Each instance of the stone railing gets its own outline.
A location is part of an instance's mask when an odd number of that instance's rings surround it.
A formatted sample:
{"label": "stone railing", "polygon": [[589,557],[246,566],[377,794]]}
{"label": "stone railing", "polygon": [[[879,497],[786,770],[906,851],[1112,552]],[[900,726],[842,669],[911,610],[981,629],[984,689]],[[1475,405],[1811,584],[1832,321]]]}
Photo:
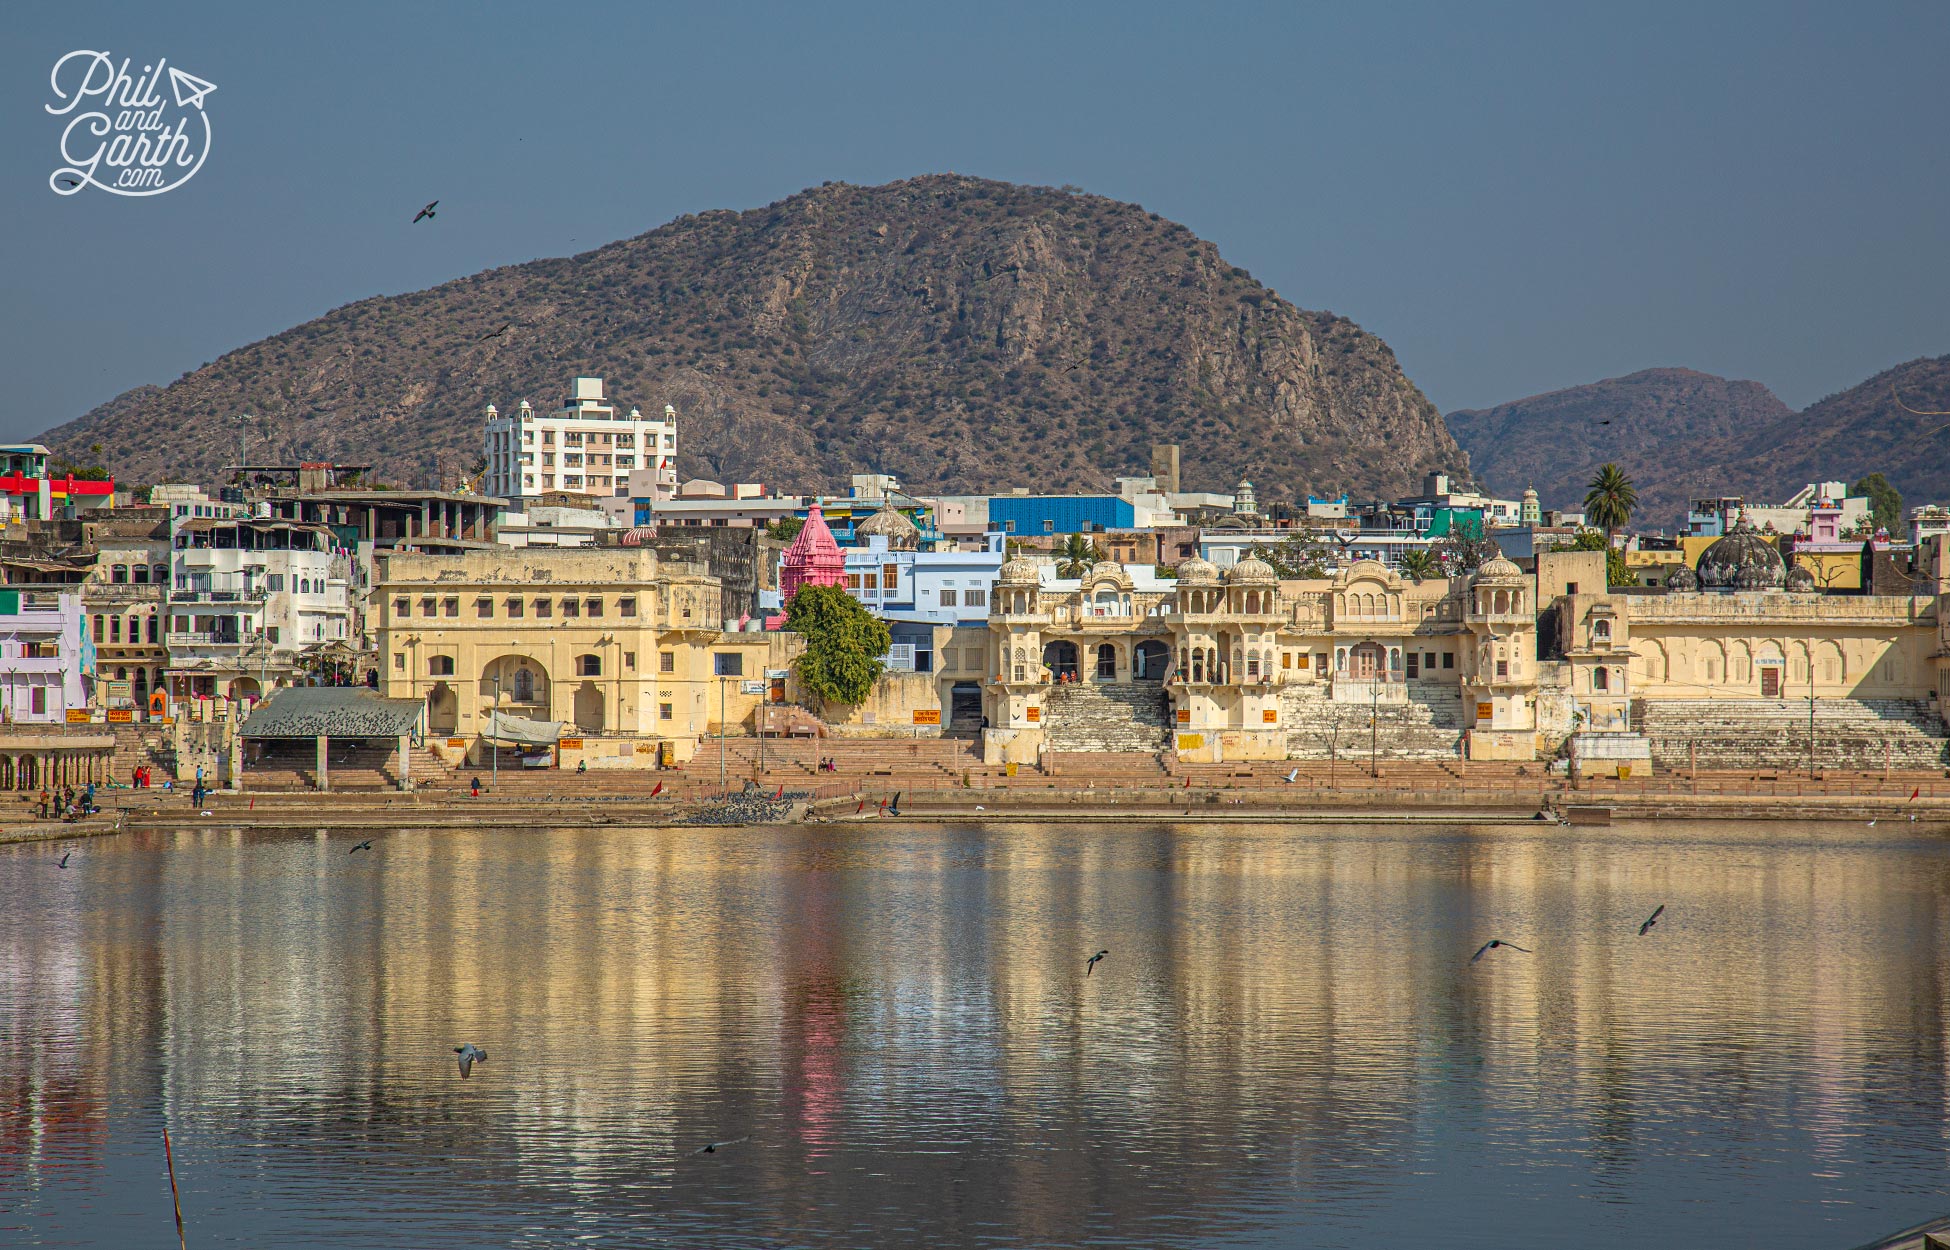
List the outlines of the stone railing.
{"label": "stone railing", "polygon": [[1629,621],[1652,623],[1737,622],[1751,626],[1763,622],[1804,621],[1811,624],[1850,624],[1903,625],[1932,615],[1933,601],[1929,596],[1792,595],[1776,592],[1728,594],[1696,593],[1624,597],[1625,615]]}

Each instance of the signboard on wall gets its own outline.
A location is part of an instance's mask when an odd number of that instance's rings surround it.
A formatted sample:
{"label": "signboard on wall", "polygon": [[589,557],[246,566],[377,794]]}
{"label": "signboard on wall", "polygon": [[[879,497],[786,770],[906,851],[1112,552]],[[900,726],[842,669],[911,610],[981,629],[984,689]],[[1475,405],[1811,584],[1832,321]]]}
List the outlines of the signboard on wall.
{"label": "signboard on wall", "polygon": [[744,695],[756,695],[765,693],[765,682],[756,680],[741,681],[740,692]]}
{"label": "signboard on wall", "polygon": [[462,738],[450,737],[446,739],[446,745],[450,748],[465,748],[467,744],[466,739]]}
{"label": "signboard on wall", "polygon": [[1176,710],[1176,721],[1180,724],[1190,724],[1191,716],[1190,710],[1181,708]]}
{"label": "signboard on wall", "polygon": [[1487,721],[1493,719],[1493,704],[1479,701],[1476,705],[1476,718],[1480,721]]}
{"label": "signboard on wall", "polygon": [[578,750],[583,747],[583,739],[579,738],[561,738],[558,743],[559,749]]}
{"label": "signboard on wall", "polygon": [[1277,710],[1273,709],[1263,709],[1262,714],[1263,723],[1268,724],[1272,724],[1277,723]]}
{"label": "signboard on wall", "polygon": [[91,713],[84,709],[67,709],[66,714],[66,723],[73,724],[86,724],[91,722]]}
{"label": "signboard on wall", "polygon": [[936,709],[916,709],[913,713],[913,724],[918,725],[938,725],[942,722],[940,709]]}
{"label": "signboard on wall", "polygon": [[1040,706],[1031,706],[1026,709],[1026,718],[1029,722],[1036,723],[1040,721]]}
{"label": "signboard on wall", "polygon": [[1180,752],[1199,749],[1203,747],[1203,735],[1198,733],[1178,733],[1176,737],[1176,749]]}
{"label": "signboard on wall", "polygon": [[107,711],[107,721],[111,724],[133,724],[133,709],[125,708],[114,708]]}

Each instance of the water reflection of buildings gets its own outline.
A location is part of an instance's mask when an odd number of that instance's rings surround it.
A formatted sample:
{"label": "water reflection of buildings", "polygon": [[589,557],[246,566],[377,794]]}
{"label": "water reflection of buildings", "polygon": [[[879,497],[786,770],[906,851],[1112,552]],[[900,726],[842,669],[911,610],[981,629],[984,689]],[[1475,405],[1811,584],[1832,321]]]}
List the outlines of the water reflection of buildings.
{"label": "water reflection of buildings", "polygon": [[[83,890],[49,891],[24,851],[0,859],[6,1117],[0,1180],[99,1151],[106,1117],[161,1102],[187,1123],[304,1143],[310,1163],[341,1180],[431,1149],[476,1159],[485,1179],[596,1206],[647,1184],[687,1186],[682,1201],[756,1200],[784,1237],[845,1239],[893,1218],[914,1238],[948,1240],[975,1222],[1027,1243],[1185,1231],[1271,1193],[1369,1192],[1408,1165],[1432,1121],[1463,1121],[1508,1134],[1548,1117],[1585,1145],[1595,1177],[1626,1173],[1676,1121],[1795,1119],[1821,1149],[1846,1151],[1864,1123],[1922,1122],[1944,1109],[1944,879],[1931,851],[1785,837],[1567,842],[1561,831],[1488,834],[1089,831],[1053,830],[684,833],[394,834],[377,855],[347,859],[343,839],[263,837],[216,831],[158,848],[106,841],[92,855]],[[753,1134],[739,1171],[683,1172],[697,1143]],[[465,1039],[489,1046],[487,1080],[457,1083],[447,1049]],[[1469,967],[1467,954],[1488,935],[1517,939],[1538,952]],[[1670,910],[1655,938],[1635,939],[1635,922],[1660,901]],[[1083,978],[1083,953],[1113,951],[1098,977]]]}

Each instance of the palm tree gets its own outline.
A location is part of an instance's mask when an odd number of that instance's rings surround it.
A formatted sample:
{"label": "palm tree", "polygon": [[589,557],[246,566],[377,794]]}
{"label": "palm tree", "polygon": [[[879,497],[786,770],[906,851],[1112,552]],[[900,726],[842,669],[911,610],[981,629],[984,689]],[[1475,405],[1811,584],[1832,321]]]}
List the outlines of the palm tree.
{"label": "palm tree", "polygon": [[1637,502],[1636,492],[1629,477],[1614,463],[1605,463],[1589,483],[1584,502],[1587,520],[1605,530],[1608,550],[1617,530],[1625,526]]}
{"label": "palm tree", "polygon": [[1103,554],[1092,541],[1080,533],[1072,533],[1065,541],[1063,545],[1057,552],[1057,567],[1059,576],[1066,578],[1082,577],[1092,564],[1103,559]]}
{"label": "palm tree", "polygon": [[1442,565],[1433,552],[1425,549],[1412,549],[1402,554],[1398,561],[1400,572],[1419,584],[1426,579],[1442,576]]}

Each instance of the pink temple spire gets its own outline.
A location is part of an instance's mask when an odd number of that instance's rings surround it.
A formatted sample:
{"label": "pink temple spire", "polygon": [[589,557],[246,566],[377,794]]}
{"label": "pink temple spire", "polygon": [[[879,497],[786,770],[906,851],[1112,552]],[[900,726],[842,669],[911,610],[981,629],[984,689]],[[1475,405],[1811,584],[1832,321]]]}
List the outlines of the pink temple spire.
{"label": "pink temple spire", "polygon": [[845,556],[825,523],[820,507],[814,504],[803,526],[781,558],[779,582],[782,599],[788,604],[799,588],[805,585],[844,586]]}

